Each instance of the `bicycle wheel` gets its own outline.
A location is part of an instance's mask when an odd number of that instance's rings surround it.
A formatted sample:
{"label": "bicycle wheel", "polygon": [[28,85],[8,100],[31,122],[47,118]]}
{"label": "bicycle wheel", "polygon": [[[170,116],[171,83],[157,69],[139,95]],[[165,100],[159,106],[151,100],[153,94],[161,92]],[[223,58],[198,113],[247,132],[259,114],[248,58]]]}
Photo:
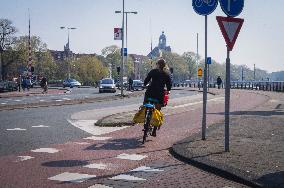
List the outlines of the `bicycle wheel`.
{"label": "bicycle wheel", "polygon": [[144,130],[143,139],[142,143],[144,144],[146,142],[146,138],[147,138],[150,125],[151,115],[151,111],[152,110],[148,109],[147,108],[144,122]]}

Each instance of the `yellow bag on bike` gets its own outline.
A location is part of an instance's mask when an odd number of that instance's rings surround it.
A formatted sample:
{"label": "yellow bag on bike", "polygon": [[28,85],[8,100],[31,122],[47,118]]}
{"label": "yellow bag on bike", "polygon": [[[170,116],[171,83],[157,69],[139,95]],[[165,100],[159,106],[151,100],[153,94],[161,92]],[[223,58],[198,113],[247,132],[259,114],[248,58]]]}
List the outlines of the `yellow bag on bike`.
{"label": "yellow bag on bike", "polygon": [[144,123],[145,115],[146,108],[143,106],[142,105],[139,109],[139,111],[135,114],[133,118],[133,122],[136,124],[137,123]]}
{"label": "yellow bag on bike", "polygon": [[156,109],[153,110],[155,111],[153,111],[151,120],[150,124],[153,126],[157,126],[157,127],[162,125],[164,120],[164,117],[162,112]]}

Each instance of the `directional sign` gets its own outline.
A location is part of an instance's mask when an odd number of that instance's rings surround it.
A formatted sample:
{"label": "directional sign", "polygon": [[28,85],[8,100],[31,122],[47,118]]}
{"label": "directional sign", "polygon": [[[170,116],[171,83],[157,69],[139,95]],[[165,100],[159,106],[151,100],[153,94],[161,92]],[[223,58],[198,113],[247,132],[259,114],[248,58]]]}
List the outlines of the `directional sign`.
{"label": "directional sign", "polygon": [[203,70],[201,69],[203,68],[198,68],[198,77],[202,77]]}
{"label": "directional sign", "polygon": [[211,57],[207,57],[207,64],[211,64],[212,60],[211,62]]}
{"label": "directional sign", "polygon": [[204,16],[207,15],[211,14],[216,8],[218,4],[218,0],[192,0],[192,4],[193,8],[197,14],[204,15]]}
{"label": "directional sign", "polygon": [[114,40],[122,40],[122,28],[114,28]]}
{"label": "directional sign", "polygon": [[233,49],[234,45],[239,33],[244,21],[244,19],[228,17],[224,17],[218,16],[216,18],[219,26],[221,30],[223,36],[230,51]]}
{"label": "directional sign", "polygon": [[223,11],[227,16],[231,17],[235,17],[237,16],[242,12],[244,4],[244,0],[218,0],[220,1],[220,5]]}
{"label": "directional sign", "polygon": [[[127,48],[124,48],[123,53],[124,56],[127,56]],[[122,55],[122,47],[121,49],[121,57]]]}

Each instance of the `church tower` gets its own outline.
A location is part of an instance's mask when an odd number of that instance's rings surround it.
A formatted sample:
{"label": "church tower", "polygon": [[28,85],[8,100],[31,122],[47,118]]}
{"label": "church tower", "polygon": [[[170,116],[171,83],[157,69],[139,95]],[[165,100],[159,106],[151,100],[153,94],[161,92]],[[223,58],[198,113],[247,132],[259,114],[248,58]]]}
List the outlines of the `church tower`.
{"label": "church tower", "polygon": [[158,47],[161,49],[165,49],[166,47],[166,37],[164,33],[164,31],[162,31],[162,33],[159,38],[159,42]]}

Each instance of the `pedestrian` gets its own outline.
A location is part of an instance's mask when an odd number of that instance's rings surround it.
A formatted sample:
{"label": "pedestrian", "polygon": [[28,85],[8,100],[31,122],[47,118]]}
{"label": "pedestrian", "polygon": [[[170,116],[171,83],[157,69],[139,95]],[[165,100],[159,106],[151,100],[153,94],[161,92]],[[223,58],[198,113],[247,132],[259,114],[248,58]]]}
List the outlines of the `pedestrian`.
{"label": "pedestrian", "polygon": [[[151,70],[148,74],[144,81],[144,86],[146,86],[151,80],[151,82],[147,88],[144,98],[144,103],[147,103],[148,99],[151,98],[156,99],[159,101],[155,106],[156,109],[159,110],[164,106],[164,97],[165,91],[164,89],[166,85],[167,91],[168,94],[171,89],[172,85],[171,79],[169,74],[166,70],[166,63],[164,59],[159,59],[156,64],[156,68]],[[155,137],[156,135],[157,126],[154,126],[154,127],[153,131],[151,135]]]}
{"label": "pedestrian", "polygon": [[217,78],[217,81],[218,89],[220,89],[222,82],[222,80],[219,75]]}
{"label": "pedestrian", "polygon": [[22,83],[21,78],[22,80],[21,75],[19,75],[17,79],[18,91],[19,93],[21,90],[21,85]]}
{"label": "pedestrian", "polygon": [[133,81],[131,77],[130,77],[128,81],[128,85],[130,85],[128,87],[129,91],[133,91]]}
{"label": "pedestrian", "polygon": [[48,90],[47,84],[47,80],[45,76],[41,79],[40,86],[41,86],[43,90],[42,93],[47,93],[47,88]]}

